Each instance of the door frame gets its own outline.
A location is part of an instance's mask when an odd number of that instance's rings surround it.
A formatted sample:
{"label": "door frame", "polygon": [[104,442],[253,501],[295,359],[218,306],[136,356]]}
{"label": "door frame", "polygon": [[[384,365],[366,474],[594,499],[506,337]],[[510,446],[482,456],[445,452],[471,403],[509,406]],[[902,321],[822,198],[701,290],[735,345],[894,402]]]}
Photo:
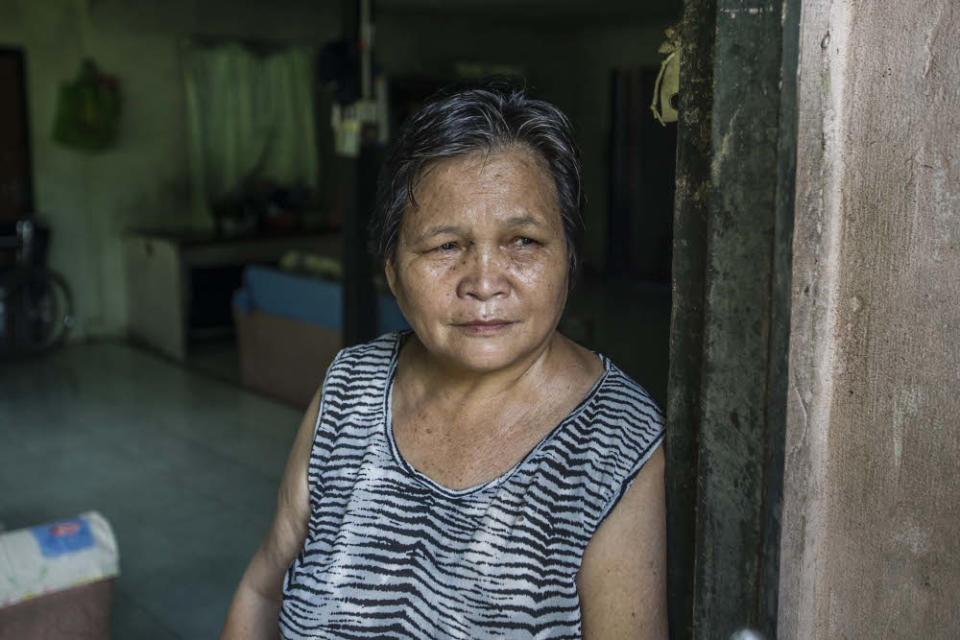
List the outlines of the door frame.
{"label": "door frame", "polygon": [[764,4],[753,0],[685,0],[681,22],[681,80],[674,224],[673,295],[667,411],[668,590],[672,638],[727,638],[738,629],[752,628],[773,639],[776,634],[779,569],[780,514],[783,480],[797,128],[797,76],[800,0]]}

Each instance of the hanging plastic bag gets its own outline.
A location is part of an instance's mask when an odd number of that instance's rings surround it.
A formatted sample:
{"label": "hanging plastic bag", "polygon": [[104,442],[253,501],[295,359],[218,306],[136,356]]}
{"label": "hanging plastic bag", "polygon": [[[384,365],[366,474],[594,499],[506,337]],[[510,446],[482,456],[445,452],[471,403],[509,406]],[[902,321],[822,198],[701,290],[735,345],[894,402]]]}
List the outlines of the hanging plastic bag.
{"label": "hanging plastic bag", "polygon": [[115,77],[102,74],[92,60],[88,59],[83,62],[80,72],[74,81],[61,84],[58,95],[53,135],[55,141],[69,147],[89,151],[98,151],[112,147],[115,143],[119,126],[120,110],[120,95]]}
{"label": "hanging plastic bag", "polygon": [[679,114],[677,109],[679,89],[680,45],[678,30],[675,26],[665,30],[666,40],[658,49],[659,53],[667,55],[662,62],[655,84],[651,109],[655,118],[664,126],[668,123],[677,122]]}

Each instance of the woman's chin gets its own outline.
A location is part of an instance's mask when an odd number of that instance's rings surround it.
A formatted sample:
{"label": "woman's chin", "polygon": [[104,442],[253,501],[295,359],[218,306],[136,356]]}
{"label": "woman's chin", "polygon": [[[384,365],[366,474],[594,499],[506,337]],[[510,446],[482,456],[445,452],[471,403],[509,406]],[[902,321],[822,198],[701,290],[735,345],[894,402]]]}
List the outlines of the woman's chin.
{"label": "woman's chin", "polygon": [[506,369],[529,357],[536,351],[539,344],[528,340],[518,340],[518,336],[489,336],[481,338],[473,337],[462,337],[451,341],[434,352],[454,368],[475,373],[489,373]]}

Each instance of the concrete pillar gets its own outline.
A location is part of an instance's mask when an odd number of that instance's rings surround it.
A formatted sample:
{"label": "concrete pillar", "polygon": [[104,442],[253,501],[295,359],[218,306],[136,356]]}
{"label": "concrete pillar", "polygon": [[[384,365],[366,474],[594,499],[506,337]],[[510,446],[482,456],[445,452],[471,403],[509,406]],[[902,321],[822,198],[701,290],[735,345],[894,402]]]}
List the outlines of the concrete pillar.
{"label": "concrete pillar", "polygon": [[799,2],[773,3],[736,0],[686,0],[681,25],[681,91],[674,235],[674,280],[668,401],[667,460],[669,591],[672,638],[724,639],[745,626],[760,630],[772,638],[776,631],[780,501],[785,403],[795,145],[795,106],[794,86]]}
{"label": "concrete pillar", "polygon": [[874,2],[843,0],[804,1],[800,37],[799,120],[786,449],[778,627],[780,638],[955,638],[960,637],[960,398],[960,2],[953,0],[917,2]]}

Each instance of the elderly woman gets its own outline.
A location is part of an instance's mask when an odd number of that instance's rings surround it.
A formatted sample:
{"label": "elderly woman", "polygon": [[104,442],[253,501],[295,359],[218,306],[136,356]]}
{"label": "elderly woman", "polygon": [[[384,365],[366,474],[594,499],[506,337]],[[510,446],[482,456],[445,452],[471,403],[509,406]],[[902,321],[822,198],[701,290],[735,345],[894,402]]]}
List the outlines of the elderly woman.
{"label": "elderly woman", "polygon": [[577,244],[584,201],[579,157],[568,120],[557,108],[517,91],[487,88],[450,94],[427,105],[408,123],[381,175],[375,239],[384,258],[387,281],[412,329],[340,352],[301,424],[283,479],[274,522],[242,578],[229,612],[222,638],[562,638],[666,638],[664,501],[661,415],[647,393],[605,357],[566,339],[557,329],[577,263]]}

